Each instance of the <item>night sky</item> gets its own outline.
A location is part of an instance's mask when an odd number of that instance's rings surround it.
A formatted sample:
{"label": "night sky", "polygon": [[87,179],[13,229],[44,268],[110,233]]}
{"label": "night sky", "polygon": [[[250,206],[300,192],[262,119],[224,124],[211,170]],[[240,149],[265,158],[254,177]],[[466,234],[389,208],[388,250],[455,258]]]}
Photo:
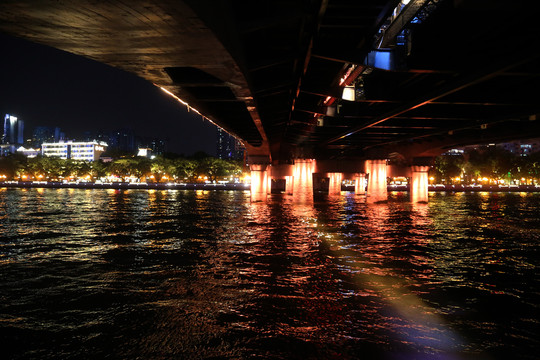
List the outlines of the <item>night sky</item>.
{"label": "night sky", "polygon": [[215,156],[216,140],[216,127],[211,123],[202,119],[200,115],[190,112],[180,103],[147,81],[128,73],[97,62],[48,47],[0,34],[0,112],[2,121],[6,113],[13,114],[25,122],[25,138],[29,138],[35,126],[59,126],[69,139],[78,140],[85,131],[107,131],[122,128],[131,128],[136,135],[168,139],[168,151],[189,155],[200,150]]}

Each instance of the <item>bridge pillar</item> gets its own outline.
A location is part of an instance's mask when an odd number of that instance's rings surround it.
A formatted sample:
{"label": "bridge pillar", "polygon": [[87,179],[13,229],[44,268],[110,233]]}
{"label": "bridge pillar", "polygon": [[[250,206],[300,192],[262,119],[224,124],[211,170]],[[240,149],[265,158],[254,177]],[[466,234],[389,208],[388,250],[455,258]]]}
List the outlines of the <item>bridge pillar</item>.
{"label": "bridge pillar", "polygon": [[313,198],[313,175],[315,167],[315,159],[296,159],[293,169],[293,189],[292,193],[294,201],[311,201]]}
{"label": "bridge pillar", "polygon": [[355,176],[355,193],[358,195],[364,195],[366,192],[366,188],[365,184],[366,178],[366,174],[364,173],[357,173]]}
{"label": "bridge pillar", "polygon": [[276,164],[271,166],[271,174],[270,178],[272,186],[275,186],[275,188],[269,188],[269,192],[276,192],[278,193],[283,192],[287,194],[292,194],[293,190],[293,165],[287,164]]}
{"label": "bridge pillar", "polygon": [[250,164],[251,176],[251,202],[263,202],[267,200],[268,188],[268,176],[267,169],[268,165],[264,164]]}
{"label": "bridge pillar", "polygon": [[387,163],[385,159],[381,160],[366,160],[366,171],[369,175],[368,176],[367,196],[366,200],[369,202],[379,202],[387,200]]}
{"label": "bridge pillar", "polygon": [[411,202],[428,202],[428,176],[429,166],[412,166],[411,168],[412,172],[411,177],[410,192]]}
{"label": "bridge pillar", "polygon": [[343,179],[343,173],[339,172],[333,172],[331,173],[327,173],[327,176],[329,180],[329,187],[328,192],[330,195],[339,194],[341,193],[341,187]]}
{"label": "bridge pillar", "polygon": [[285,176],[285,193],[289,195],[292,195],[293,193],[294,180],[294,176],[290,175],[291,176]]}

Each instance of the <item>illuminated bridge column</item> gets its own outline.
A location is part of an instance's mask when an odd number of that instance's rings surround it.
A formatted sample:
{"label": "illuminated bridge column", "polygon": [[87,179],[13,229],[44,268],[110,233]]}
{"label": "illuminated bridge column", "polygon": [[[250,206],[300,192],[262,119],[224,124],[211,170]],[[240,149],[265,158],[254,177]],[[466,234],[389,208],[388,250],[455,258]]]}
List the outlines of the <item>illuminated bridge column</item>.
{"label": "illuminated bridge column", "polygon": [[266,201],[268,192],[268,178],[267,169],[268,165],[264,164],[250,164],[251,176],[251,202],[262,202]]}
{"label": "illuminated bridge column", "polygon": [[387,200],[387,164],[385,159],[381,160],[366,160],[366,171],[369,175],[368,180],[367,192],[367,196],[366,200],[369,202],[378,202]]}
{"label": "illuminated bridge column", "polygon": [[292,195],[294,201],[313,201],[313,175],[315,168],[315,159],[296,159],[293,169],[293,191]]}
{"label": "illuminated bridge column", "polygon": [[412,202],[428,202],[428,174],[429,166],[411,166],[412,171],[410,189],[410,196]]}
{"label": "illuminated bridge column", "polygon": [[329,179],[329,188],[328,193],[332,195],[333,194],[340,194],[341,192],[341,187],[343,179],[343,173],[338,172],[335,172],[331,173],[327,173],[327,175]]}
{"label": "illuminated bridge column", "polygon": [[292,176],[286,176],[285,179],[285,193],[291,195],[293,194],[294,180],[294,176],[290,175]]}
{"label": "illuminated bridge column", "polygon": [[359,195],[363,195],[366,193],[365,186],[365,180],[366,178],[365,173],[357,173],[355,177],[355,193]]}

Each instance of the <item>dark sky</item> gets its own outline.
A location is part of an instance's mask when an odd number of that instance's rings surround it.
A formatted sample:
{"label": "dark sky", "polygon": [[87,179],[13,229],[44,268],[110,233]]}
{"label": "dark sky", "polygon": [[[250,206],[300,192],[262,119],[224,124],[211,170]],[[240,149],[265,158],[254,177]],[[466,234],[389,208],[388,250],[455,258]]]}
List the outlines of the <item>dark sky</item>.
{"label": "dark sky", "polygon": [[97,62],[44,46],[0,34],[0,112],[2,121],[6,113],[13,114],[25,122],[25,138],[29,138],[34,126],[59,126],[65,133],[68,138],[78,139],[84,131],[111,130],[122,128],[131,128],[136,135],[149,136],[168,139],[169,151],[187,155],[201,150],[215,156],[216,126],[192,112],[188,112],[184,106],[147,81],[136,76]]}

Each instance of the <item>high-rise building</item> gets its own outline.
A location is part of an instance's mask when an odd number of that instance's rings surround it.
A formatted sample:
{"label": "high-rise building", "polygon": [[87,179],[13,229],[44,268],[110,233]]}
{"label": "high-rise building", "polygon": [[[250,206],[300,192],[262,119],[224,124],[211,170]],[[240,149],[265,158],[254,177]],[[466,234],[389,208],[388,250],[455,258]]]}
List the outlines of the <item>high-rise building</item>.
{"label": "high-rise building", "polygon": [[4,144],[19,145],[23,144],[24,140],[23,134],[24,130],[24,121],[20,120],[15,116],[6,113],[4,120],[4,131],[2,139],[2,143]]}
{"label": "high-rise building", "polygon": [[31,144],[35,147],[41,147],[41,143],[52,143],[61,141],[65,140],[65,135],[59,127],[39,126],[35,127],[32,135],[32,139]]}
{"label": "high-rise building", "polygon": [[6,113],[4,120],[4,126],[0,149],[0,155],[3,156],[10,154],[14,154],[19,146],[23,144],[24,139],[23,135],[24,129],[24,122],[15,116]]}
{"label": "high-rise building", "polygon": [[150,143],[149,146],[151,148],[152,154],[159,155],[163,155],[166,151],[166,140],[155,138],[153,138]]}
{"label": "high-rise building", "polygon": [[243,159],[245,149],[239,141],[233,136],[229,134],[221,128],[217,128],[217,143],[216,154],[218,158],[222,159],[239,160]]}
{"label": "high-rise building", "polygon": [[149,150],[153,156],[159,155],[163,155],[167,150],[168,143],[168,139],[164,139],[148,137],[144,137],[136,136],[135,143],[138,149],[145,148]]}
{"label": "high-rise building", "polygon": [[114,146],[119,150],[131,153],[133,153],[136,151],[135,140],[134,134],[132,130],[127,128],[122,128],[124,129],[119,129],[111,133],[111,140],[114,139]]}

